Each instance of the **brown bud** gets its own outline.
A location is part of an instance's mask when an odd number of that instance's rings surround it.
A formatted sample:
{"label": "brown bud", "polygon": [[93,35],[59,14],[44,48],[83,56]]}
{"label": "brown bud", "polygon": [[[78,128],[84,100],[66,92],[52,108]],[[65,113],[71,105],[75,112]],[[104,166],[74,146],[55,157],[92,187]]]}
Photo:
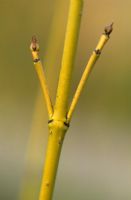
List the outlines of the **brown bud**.
{"label": "brown bud", "polygon": [[32,38],[30,47],[31,51],[39,51],[39,46],[36,36],[34,36],[36,35],[32,36]]}
{"label": "brown bud", "polygon": [[110,36],[110,35],[113,30],[113,23],[109,24],[111,25],[106,26],[104,30],[106,35],[109,36]]}

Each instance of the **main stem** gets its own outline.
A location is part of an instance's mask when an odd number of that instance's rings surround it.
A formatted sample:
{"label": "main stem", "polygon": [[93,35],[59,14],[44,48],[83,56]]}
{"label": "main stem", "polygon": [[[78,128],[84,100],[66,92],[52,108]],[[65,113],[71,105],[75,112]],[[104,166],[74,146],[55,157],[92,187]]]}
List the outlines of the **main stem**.
{"label": "main stem", "polygon": [[68,99],[70,90],[72,73],[74,61],[77,45],[78,38],[80,26],[81,16],[83,4],[83,0],[71,0],[70,3],[70,8],[67,26],[67,28],[65,40],[64,49],[62,61],[62,65],[59,80],[56,98],[55,108],[54,109],[54,113],[51,120],[49,122],[49,137],[48,141],[46,157],[44,171],[41,188],[39,200],[51,200],[52,198],[55,182],[57,171],[62,145],[66,131],[68,130],[69,125],[66,118],[67,113],[68,109]]}
{"label": "main stem", "polygon": [[71,83],[72,74],[74,62],[77,46],[78,39],[80,26],[82,11],[83,4],[83,0],[71,0],[70,3],[70,8],[67,26],[66,35],[65,39],[64,50],[63,54],[62,63],[59,80],[56,98],[56,101],[54,111],[54,118],[57,119],[65,120],[66,114],[67,114],[68,104],[69,95]]}
{"label": "main stem", "polygon": [[39,200],[51,200],[52,198],[53,192],[56,176],[57,169],[58,167],[59,159],[61,151],[62,145],[64,138],[66,132],[68,127],[61,122],[59,121],[51,121],[49,124],[49,132],[48,145],[47,149],[45,166],[43,179],[42,182],[40,194]]}

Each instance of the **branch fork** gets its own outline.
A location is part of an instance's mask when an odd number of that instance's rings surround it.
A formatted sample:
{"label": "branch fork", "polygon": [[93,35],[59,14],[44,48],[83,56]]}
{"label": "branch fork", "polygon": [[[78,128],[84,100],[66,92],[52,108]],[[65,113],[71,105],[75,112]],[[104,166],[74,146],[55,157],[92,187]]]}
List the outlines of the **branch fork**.
{"label": "branch fork", "polygon": [[[86,81],[88,78],[90,73],[93,68],[93,67],[100,55],[104,46],[109,39],[110,37],[110,35],[113,29],[113,23],[109,24],[111,25],[105,27],[104,32],[101,36],[95,49],[92,53],[86,66],[79,83],[73,98],[69,109],[66,117],[65,124],[67,123],[68,127],[69,126],[68,124],[70,121],[73,113],[75,109],[84,86],[85,86]],[[51,97],[50,97],[48,88],[45,76],[44,69],[42,65],[42,63],[39,57],[39,45],[36,36],[33,36],[32,39],[30,47],[32,54],[33,60],[35,67],[40,83],[45,99],[49,117],[49,122],[50,122],[54,119],[52,119],[54,112],[54,106],[53,108]]]}
{"label": "branch fork", "polygon": [[76,51],[79,32],[81,19],[81,15],[83,6],[83,0],[71,0],[66,34],[61,69],[60,73],[55,105],[53,106],[51,98],[49,94],[47,83],[43,66],[39,56],[39,45],[36,37],[33,35],[30,48],[32,55],[34,64],[42,90],[45,100],[49,118],[48,124],[49,130],[49,136],[46,157],[45,165],[44,170],[44,176],[43,176],[41,188],[39,200],[51,200],[52,198],[55,181],[58,166],[62,145],[66,131],[68,130],[69,126],[72,116],[77,104],[86,82],[96,62],[100,56],[103,48],[109,39],[111,33],[113,29],[113,23],[105,27],[104,32],[101,36],[95,49],[92,53],[86,66],[79,83],[69,108],[68,107],[68,103],[71,80],[74,62]]}

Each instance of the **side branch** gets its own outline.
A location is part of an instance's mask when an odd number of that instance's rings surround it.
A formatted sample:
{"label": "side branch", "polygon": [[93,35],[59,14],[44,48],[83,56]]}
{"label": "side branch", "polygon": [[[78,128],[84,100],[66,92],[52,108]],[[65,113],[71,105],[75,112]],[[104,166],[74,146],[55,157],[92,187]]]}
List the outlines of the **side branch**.
{"label": "side branch", "polygon": [[49,97],[49,93],[46,81],[45,75],[41,61],[39,57],[39,46],[37,40],[35,36],[33,36],[32,39],[31,45],[30,47],[32,54],[34,64],[35,68],[36,71],[39,79],[43,94],[44,94],[46,104],[49,117],[50,120],[53,114],[53,108],[50,96]]}
{"label": "side branch", "polygon": [[110,37],[110,33],[112,32],[113,28],[113,23],[110,25],[105,27],[105,28],[104,32],[100,38],[100,39],[97,46],[96,45],[96,49],[93,52],[84,71],[81,79],[79,83],[74,96],[70,107],[68,112],[67,117],[68,121],[70,121],[75,108],[80,96],[87,79],[88,79],[90,73],[94,65],[99,57],[104,46],[109,39]]}

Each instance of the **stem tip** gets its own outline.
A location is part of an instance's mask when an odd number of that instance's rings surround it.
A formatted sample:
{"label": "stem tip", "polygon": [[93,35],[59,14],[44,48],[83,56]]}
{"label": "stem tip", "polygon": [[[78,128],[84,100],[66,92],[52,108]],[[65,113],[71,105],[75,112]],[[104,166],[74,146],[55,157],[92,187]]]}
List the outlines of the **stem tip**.
{"label": "stem tip", "polygon": [[33,37],[32,35],[31,43],[30,47],[31,51],[39,51],[39,46],[38,41],[35,35]]}
{"label": "stem tip", "polygon": [[113,21],[110,25],[106,26],[104,30],[106,35],[109,37],[110,35],[113,30],[113,23],[114,25]]}

